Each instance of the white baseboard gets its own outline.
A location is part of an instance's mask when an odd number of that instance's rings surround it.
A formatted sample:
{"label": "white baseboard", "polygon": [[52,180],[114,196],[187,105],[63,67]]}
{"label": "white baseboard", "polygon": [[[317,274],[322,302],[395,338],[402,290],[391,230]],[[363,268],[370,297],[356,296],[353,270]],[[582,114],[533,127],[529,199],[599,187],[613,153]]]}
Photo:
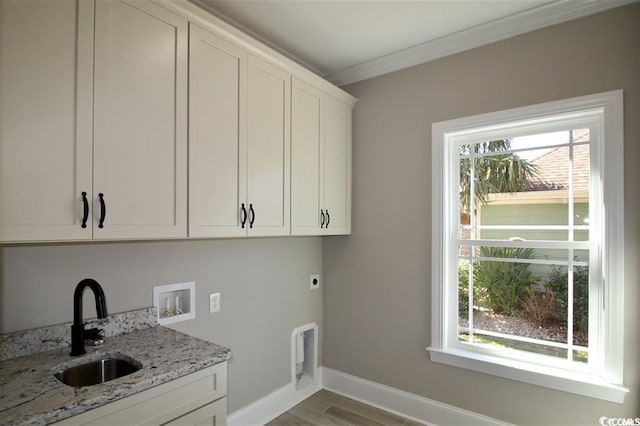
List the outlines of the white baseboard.
{"label": "white baseboard", "polygon": [[445,426],[464,425],[485,426],[494,425],[509,426],[509,424],[495,419],[426,398],[325,367],[319,367],[317,371],[321,379],[297,392],[292,382],[286,385],[256,401],[230,414],[227,418],[227,426],[258,426],[269,422],[323,388],[400,416],[425,424]]}
{"label": "white baseboard", "polygon": [[332,369],[323,367],[323,388],[395,414],[418,422],[433,425],[472,425],[476,426],[487,425],[499,425],[506,426],[510,424],[495,419],[416,395]]}
{"label": "white baseboard", "polygon": [[[250,404],[230,414],[227,418],[227,426],[254,426],[263,425],[272,420],[304,400],[318,391],[322,388],[321,380],[317,380],[297,392],[294,384],[290,383],[282,387]],[[318,367],[317,372],[319,378],[322,378],[322,367]]]}

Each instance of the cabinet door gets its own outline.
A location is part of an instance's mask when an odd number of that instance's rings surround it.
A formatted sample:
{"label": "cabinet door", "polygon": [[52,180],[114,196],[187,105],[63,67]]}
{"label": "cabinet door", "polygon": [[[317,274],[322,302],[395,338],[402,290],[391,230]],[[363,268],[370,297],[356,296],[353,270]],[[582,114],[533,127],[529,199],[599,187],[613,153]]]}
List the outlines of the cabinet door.
{"label": "cabinet door", "polygon": [[325,223],[325,235],[350,234],[351,200],[351,107],[329,96],[325,96],[325,125],[324,148],[324,202],[325,210],[328,214],[328,223]]}
{"label": "cabinet door", "polygon": [[101,209],[97,204],[98,195],[103,193],[106,210],[103,227],[94,226],[94,239],[154,238],[186,237],[187,131],[187,54],[188,33],[186,20],[147,0],[97,0],[95,28],[94,175],[94,220],[99,221]]}
{"label": "cabinet door", "polygon": [[194,426],[224,426],[227,424],[226,419],[226,398],[221,399],[195,410],[184,416],[169,422],[165,425],[179,426],[177,425]]}
{"label": "cabinet door", "polygon": [[92,135],[91,130],[93,63],[93,2],[63,0],[54,2],[0,1],[0,241],[75,240],[91,238],[91,221],[82,229],[83,207],[82,191],[91,200]]}
{"label": "cabinet door", "polygon": [[323,182],[322,177],[324,172],[321,166],[323,161],[322,142],[324,138],[324,120],[323,93],[304,82],[294,78],[292,84],[292,120],[291,127],[292,131],[291,168],[291,235],[321,235],[323,231],[320,227],[320,210],[325,208],[321,203],[321,186]]}
{"label": "cabinet door", "polygon": [[[192,24],[190,29],[189,132],[189,237],[229,237],[246,235],[247,225],[243,228],[240,222],[243,215],[241,208],[246,201],[246,172],[244,168],[240,169],[240,164],[246,163],[246,116],[245,112],[247,55],[243,50]],[[244,207],[248,215],[248,206]]]}
{"label": "cabinet door", "polygon": [[262,60],[249,55],[248,86],[247,158],[247,200],[250,206],[248,235],[259,236],[268,236],[289,235],[290,225],[290,92],[291,85],[289,74]]}

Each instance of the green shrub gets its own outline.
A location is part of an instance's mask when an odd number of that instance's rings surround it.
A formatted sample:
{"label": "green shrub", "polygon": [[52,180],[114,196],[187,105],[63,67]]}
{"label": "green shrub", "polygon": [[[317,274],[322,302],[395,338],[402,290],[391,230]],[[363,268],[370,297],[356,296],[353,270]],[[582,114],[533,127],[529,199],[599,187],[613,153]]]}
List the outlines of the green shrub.
{"label": "green shrub", "polygon": [[[460,260],[458,264],[458,310],[459,316],[464,317],[468,315],[469,311],[469,260]],[[483,290],[474,285],[474,305],[483,305],[485,299]]]}
{"label": "green shrub", "polygon": [[[523,298],[530,293],[531,287],[535,280],[528,263],[522,263],[495,261],[476,261],[474,265],[474,286],[483,293],[489,308],[498,314],[517,315],[520,311]],[[532,248],[480,247],[480,257],[489,257],[521,259],[532,259],[536,251]]]}
{"label": "green shrub", "polygon": [[469,311],[468,296],[469,268],[469,262],[466,260],[460,260],[458,264],[458,315],[462,317],[467,315]]}
{"label": "green shrub", "polygon": [[[589,272],[588,267],[579,266],[574,268],[573,281],[573,311],[574,331],[588,332],[588,308]],[[567,326],[568,274],[566,268],[556,266],[551,268],[546,285],[554,294],[556,310],[556,319],[563,324]]]}

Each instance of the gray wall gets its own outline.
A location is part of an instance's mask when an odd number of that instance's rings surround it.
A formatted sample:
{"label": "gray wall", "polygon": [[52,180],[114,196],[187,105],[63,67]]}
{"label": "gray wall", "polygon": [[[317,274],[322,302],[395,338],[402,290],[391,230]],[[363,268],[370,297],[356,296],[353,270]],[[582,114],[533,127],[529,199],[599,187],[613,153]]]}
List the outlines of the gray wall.
{"label": "gray wall", "polygon": [[[94,244],[0,247],[0,333],[71,321],[73,313],[72,294],[77,282],[86,277],[95,278],[104,287],[109,313],[121,312],[152,306],[152,286],[191,281],[196,281],[196,319],[176,324],[174,328],[187,333],[232,348],[233,356],[229,364],[229,413],[242,407],[290,382],[290,336],[293,328],[312,322],[322,328],[322,291],[309,289],[309,274],[322,272],[322,247],[320,238],[283,238],[276,239],[148,242],[140,243]],[[209,316],[208,295],[213,292],[221,292],[221,312]],[[86,316],[95,316],[95,306],[88,292],[84,310]]]}
{"label": "gray wall", "polygon": [[[638,107],[640,76],[640,4],[566,23],[345,87],[359,99],[354,112],[353,223],[352,236],[324,238],[324,366],[459,407],[518,424],[598,424],[599,416],[637,417],[640,413],[639,347],[640,321],[637,311],[640,249],[640,166],[640,112]],[[430,282],[431,224],[431,126],[433,122],[622,88],[625,100],[625,277],[625,383],[632,389],[622,406],[430,362],[425,349],[429,344],[431,291]]]}

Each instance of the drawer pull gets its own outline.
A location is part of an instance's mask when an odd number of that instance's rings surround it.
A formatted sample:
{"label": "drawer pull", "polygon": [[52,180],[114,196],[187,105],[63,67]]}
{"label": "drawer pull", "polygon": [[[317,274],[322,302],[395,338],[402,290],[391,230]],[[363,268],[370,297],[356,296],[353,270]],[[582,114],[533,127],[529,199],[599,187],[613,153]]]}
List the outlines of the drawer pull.
{"label": "drawer pull", "polygon": [[106,217],[106,207],[103,193],[99,193],[100,211],[99,228],[103,228],[104,226],[104,221]]}
{"label": "drawer pull", "polygon": [[242,203],[241,208],[241,228],[245,228],[246,220],[247,222],[247,211],[244,203]]}
{"label": "drawer pull", "polygon": [[83,205],[83,215],[81,227],[85,228],[87,227],[87,223],[89,212],[89,205],[86,192],[82,192],[81,195],[82,195]]}
{"label": "drawer pull", "polygon": [[250,210],[249,208],[250,214],[250,218],[249,227],[252,228],[255,221],[255,211],[252,205],[253,204],[249,204]]}

